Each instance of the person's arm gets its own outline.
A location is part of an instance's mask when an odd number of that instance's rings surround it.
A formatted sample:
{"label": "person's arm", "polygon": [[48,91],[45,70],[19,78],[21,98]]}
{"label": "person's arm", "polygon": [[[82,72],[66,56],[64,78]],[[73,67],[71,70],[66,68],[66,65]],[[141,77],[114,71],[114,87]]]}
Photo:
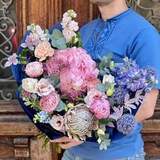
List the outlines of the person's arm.
{"label": "person's arm", "polygon": [[137,122],[141,122],[153,116],[157,100],[159,92],[159,90],[158,89],[154,89],[152,90],[148,93],[147,93],[145,97],[144,102],[139,109],[135,116]]}
{"label": "person's arm", "polygon": [[146,28],[148,29],[144,29],[136,38],[132,46],[132,50],[130,51],[132,55],[133,59],[135,59],[138,65],[139,65],[144,68],[149,67],[153,68],[156,71],[157,77],[159,81],[155,88],[150,91],[150,92],[146,94],[144,101],[144,102],[140,107],[135,116],[136,120],[139,122],[141,122],[153,116],[157,100],[159,92],[160,86],[160,36],[158,32],[153,28]]}

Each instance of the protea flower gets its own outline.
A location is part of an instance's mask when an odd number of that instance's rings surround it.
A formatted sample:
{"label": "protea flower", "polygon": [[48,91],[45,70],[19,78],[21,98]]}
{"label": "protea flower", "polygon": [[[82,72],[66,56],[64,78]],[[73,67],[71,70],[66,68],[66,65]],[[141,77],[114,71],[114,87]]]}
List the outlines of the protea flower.
{"label": "protea flower", "polygon": [[79,104],[73,108],[69,109],[67,113],[66,113],[64,117],[65,119],[65,124],[66,130],[68,134],[69,137],[75,138],[79,138],[81,140],[85,140],[86,138],[86,136],[91,137],[91,131],[97,128],[96,123],[97,122],[94,117],[93,113],[90,112],[86,105],[87,104]]}

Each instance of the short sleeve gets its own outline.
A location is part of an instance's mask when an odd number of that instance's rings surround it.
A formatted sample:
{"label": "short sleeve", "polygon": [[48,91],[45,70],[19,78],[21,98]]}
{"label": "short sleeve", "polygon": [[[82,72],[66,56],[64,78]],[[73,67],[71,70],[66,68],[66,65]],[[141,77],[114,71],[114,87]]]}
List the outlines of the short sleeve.
{"label": "short sleeve", "polygon": [[131,56],[130,57],[136,61],[139,66],[144,68],[147,67],[153,68],[156,72],[157,77],[158,79],[158,83],[155,88],[156,88],[160,89],[160,36],[156,29],[155,29],[151,27],[146,29],[145,29],[139,33],[139,34],[135,39],[132,45],[130,52]]}

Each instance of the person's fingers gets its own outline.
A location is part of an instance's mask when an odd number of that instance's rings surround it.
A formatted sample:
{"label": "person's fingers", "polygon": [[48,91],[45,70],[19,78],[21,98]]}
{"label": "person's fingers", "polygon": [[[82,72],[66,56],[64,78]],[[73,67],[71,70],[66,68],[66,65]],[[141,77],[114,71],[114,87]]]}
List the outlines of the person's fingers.
{"label": "person's fingers", "polygon": [[59,143],[59,146],[63,149],[68,149],[75,146],[79,145],[83,143],[82,141],[78,141],[76,142],[72,143],[74,142],[66,143]]}
{"label": "person's fingers", "polygon": [[62,137],[54,140],[51,140],[51,142],[56,143],[69,142],[73,140],[68,137]]}
{"label": "person's fingers", "polygon": [[59,147],[63,149],[67,149],[71,148],[71,145],[68,143],[64,144],[66,143],[61,143],[57,145],[61,146]]}

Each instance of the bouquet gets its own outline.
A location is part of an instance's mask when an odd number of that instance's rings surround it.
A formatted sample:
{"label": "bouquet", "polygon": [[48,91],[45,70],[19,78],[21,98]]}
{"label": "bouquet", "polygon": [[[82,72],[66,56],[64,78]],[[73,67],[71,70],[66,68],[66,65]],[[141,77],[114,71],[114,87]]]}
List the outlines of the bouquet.
{"label": "bouquet", "polygon": [[26,107],[32,108],[35,112],[32,120],[36,124],[40,123],[45,125],[49,125],[53,128],[53,132],[61,132],[62,134],[74,139],[79,140],[86,141],[88,137],[95,137],[96,141],[100,144],[100,149],[107,149],[111,141],[108,128],[114,129],[125,135],[130,134],[134,129],[136,122],[133,114],[143,102],[145,94],[153,88],[157,81],[154,70],[150,68],[141,68],[132,60],[126,57],[122,61],[121,63],[118,63],[113,60],[111,55],[103,57],[100,62],[96,63],[82,46],[78,23],[74,20],[77,15],[73,10],[68,10],[63,16],[62,23],[61,21],[62,30],[54,28],[52,31],[44,30],[39,26],[33,24],[27,27],[28,33],[24,41],[21,45],[22,50],[20,54],[16,54],[16,53],[9,57],[5,67],[12,65],[21,65],[23,74],[22,84],[19,87],[18,92]]}

